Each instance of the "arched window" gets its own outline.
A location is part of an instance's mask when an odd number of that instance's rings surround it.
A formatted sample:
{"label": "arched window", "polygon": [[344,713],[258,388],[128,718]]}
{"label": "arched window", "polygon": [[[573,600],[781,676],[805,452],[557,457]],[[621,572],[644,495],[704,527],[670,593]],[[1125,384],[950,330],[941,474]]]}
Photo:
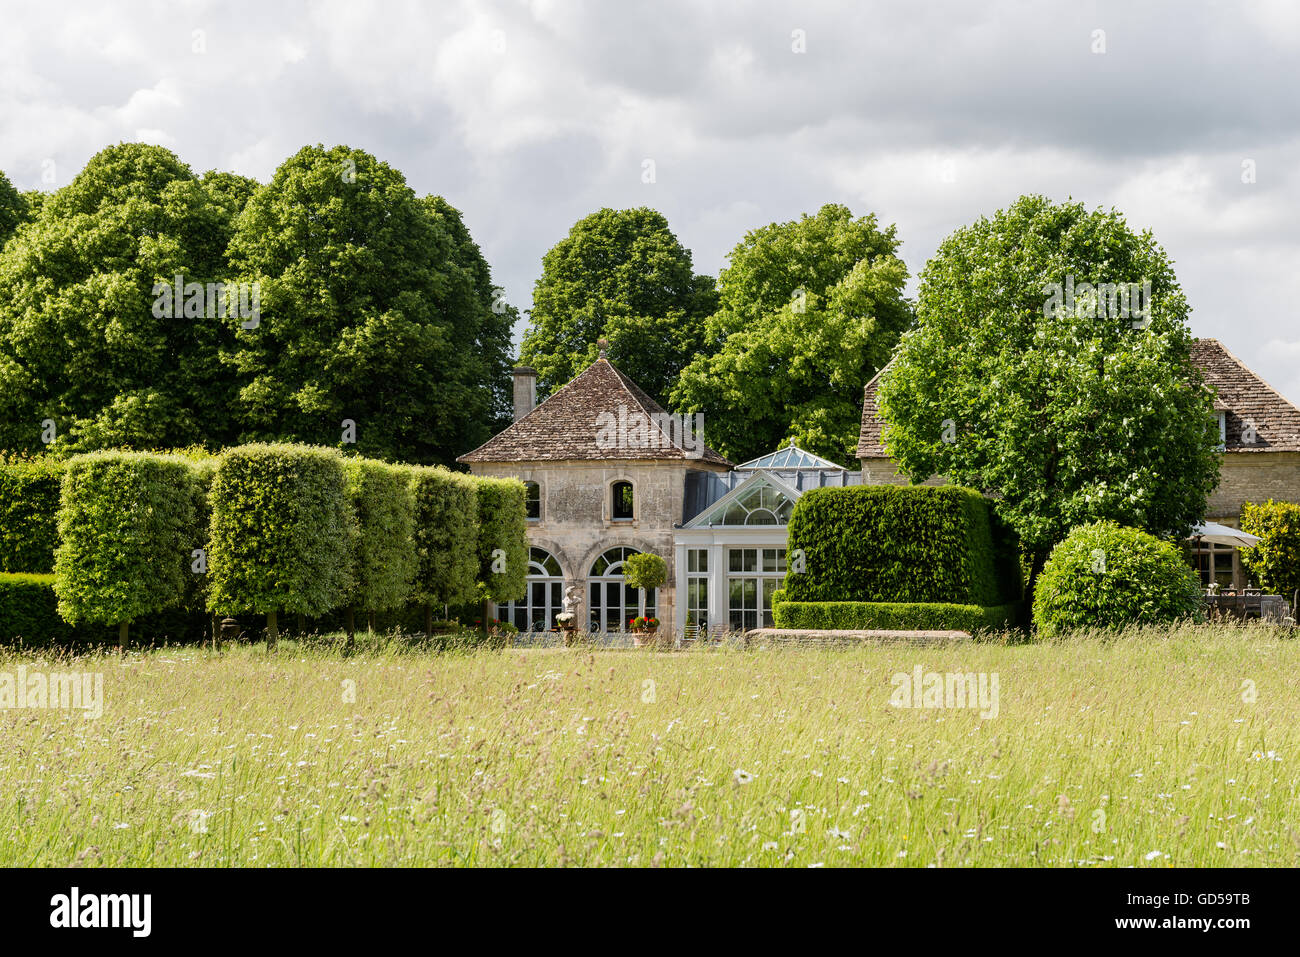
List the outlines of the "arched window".
{"label": "arched window", "polygon": [[556,629],[555,617],[563,610],[563,575],[558,561],[545,549],[534,546],[529,548],[529,570],[527,578],[527,594],[523,599],[498,605],[498,617],[511,622],[522,632],[544,632]]}
{"label": "arched window", "polygon": [[527,520],[539,520],[541,516],[541,494],[540,485],[533,481],[525,481],[525,493],[526,514]]}
{"label": "arched window", "polygon": [[618,632],[628,630],[631,619],[640,616],[654,616],[656,612],[656,589],[640,590],[628,587],[624,581],[623,564],[627,557],[639,553],[636,548],[620,546],[606,550],[594,562],[589,573],[589,596],[590,631],[595,632]]}
{"label": "arched window", "polygon": [[634,490],[631,482],[625,481],[617,481],[611,484],[612,504],[611,516],[615,520],[632,520],[634,516]]}

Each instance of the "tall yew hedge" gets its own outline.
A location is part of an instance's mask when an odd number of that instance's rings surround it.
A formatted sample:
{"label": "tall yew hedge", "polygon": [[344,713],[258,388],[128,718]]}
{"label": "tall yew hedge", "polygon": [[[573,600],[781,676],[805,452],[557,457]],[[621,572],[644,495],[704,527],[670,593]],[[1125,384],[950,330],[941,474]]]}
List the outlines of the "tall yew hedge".
{"label": "tall yew hedge", "polygon": [[487,599],[498,602],[515,600],[526,596],[528,567],[528,549],[525,486],[517,479],[475,477],[478,510],[478,529],[479,581],[483,584]]}
{"label": "tall yew hedge", "polygon": [[180,456],[129,452],[101,452],[74,457],[65,465],[58,516],[59,543],[55,555],[55,588],[60,616],[70,623],[118,624],[121,642],[125,644],[129,623],[137,617],[180,605],[185,600],[195,513],[195,475],[189,462]]}
{"label": "tall yew hedge", "polygon": [[414,539],[417,569],[413,600],[425,606],[426,631],[431,630],[432,606],[465,604],[475,600],[479,561],[477,534],[478,507],[475,482],[472,477],[440,467],[412,466],[407,471],[415,503]]}
{"label": "tall yew hedge", "polygon": [[1022,590],[1015,537],[994,515],[987,500],[975,491],[954,486],[860,486],[809,490],[798,500],[789,521],[788,552],[791,569],[784,582],[785,599],[798,602],[827,601],[914,603],[951,603],[965,605],[998,606],[1021,599]]}
{"label": "tall yew hedge", "polygon": [[29,458],[5,458],[0,455],[0,572],[22,572],[45,573],[52,571],[57,540],[57,518],[63,462],[48,456]]}
{"label": "tall yew hedge", "polygon": [[278,636],[278,610],[314,616],[344,605],[352,585],[353,512],[349,502],[343,457],[335,450],[297,445],[250,444],[225,451],[216,470],[209,495],[211,509],[208,606],[211,611],[228,614],[251,611],[267,614],[267,646],[273,646]]}
{"label": "tall yew hedge", "polygon": [[348,615],[349,633],[352,629],[352,610],[356,608],[371,614],[400,607],[410,598],[417,568],[413,536],[415,501],[407,469],[371,459],[354,458],[346,460],[349,498],[356,518],[353,579],[355,584],[349,598]]}

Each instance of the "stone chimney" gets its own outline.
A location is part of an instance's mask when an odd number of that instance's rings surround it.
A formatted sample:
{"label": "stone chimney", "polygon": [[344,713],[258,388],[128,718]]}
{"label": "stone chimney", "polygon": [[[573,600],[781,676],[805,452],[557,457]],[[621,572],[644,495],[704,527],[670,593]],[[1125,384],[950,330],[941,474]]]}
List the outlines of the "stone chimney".
{"label": "stone chimney", "polygon": [[536,370],[527,366],[520,366],[513,369],[513,389],[514,421],[518,421],[532,411],[536,404]]}

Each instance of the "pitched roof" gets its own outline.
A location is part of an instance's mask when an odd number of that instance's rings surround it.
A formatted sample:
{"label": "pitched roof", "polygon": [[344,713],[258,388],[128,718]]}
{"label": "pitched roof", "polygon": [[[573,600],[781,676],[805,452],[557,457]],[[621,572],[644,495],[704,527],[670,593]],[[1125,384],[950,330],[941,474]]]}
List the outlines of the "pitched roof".
{"label": "pitched roof", "polygon": [[693,454],[684,447],[679,428],[661,428],[668,413],[605,358],[598,360],[527,414],[475,450],[456,459],[463,463],[586,460],[637,460],[696,461],[729,467],[732,463],[704,444]]}
{"label": "pitched roof", "polygon": [[[1209,384],[1217,390],[1214,409],[1225,412],[1226,451],[1238,452],[1300,451],[1300,411],[1215,339],[1199,339],[1192,342],[1191,357]],[[882,439],[883,421],[879,414],[876,395],[879,378],[889,366],[887,365],[864,387],[864,403],[857,458],[888,458]],[[1249,426],[1253,426],[1256,436],[1255,443],[1243,442],[1243,435]]]}
{"label": "pitched roof", "polygon": [[[1300,411],[1215,339],[1199,339],[1192,343],[1192,359],[1203,373],[1207,382],[1217,390],[1215,409],[1225,412],[1225,446],[1227,451],[1241,452],[1300,451]],[[1253,442],[1245,441],[1251,428],[1255,433]]]}

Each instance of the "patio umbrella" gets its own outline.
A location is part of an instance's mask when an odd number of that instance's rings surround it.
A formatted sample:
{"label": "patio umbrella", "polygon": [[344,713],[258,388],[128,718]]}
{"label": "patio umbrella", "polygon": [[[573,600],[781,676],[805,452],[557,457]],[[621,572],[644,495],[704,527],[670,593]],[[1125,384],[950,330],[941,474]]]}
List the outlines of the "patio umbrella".
{"label": "patio umbrella", "polygon": [[1196,526],[1187,538],[1240,548],[1252,548],[1260,541],[1260,537],[1215,522],[1202,522]]}

